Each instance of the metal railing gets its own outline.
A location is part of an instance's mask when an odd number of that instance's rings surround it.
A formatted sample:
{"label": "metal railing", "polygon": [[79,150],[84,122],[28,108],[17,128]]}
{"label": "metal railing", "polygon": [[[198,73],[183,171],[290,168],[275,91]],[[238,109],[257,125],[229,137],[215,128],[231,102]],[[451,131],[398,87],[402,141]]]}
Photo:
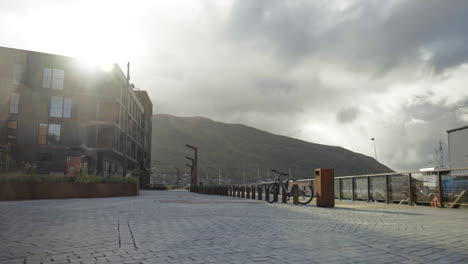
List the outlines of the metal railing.
{"label": "metal railing", "polygon": [[[468,207],[468,168],[460,168],[456,169],[450,169],[427,171],[416,171],[389,173],[345,176],[335,177],[335,182],[334,186],[336,199],[344,200],[363,201],[417,205],[429,205],[439,207],[450,207],[454,208],[463,207]],[[192,191],[209,194],[218,194],[245,198],[255,196],[255,192],[261,201],[262,193],[266,200],[269,199],[267,187],[271,182],[262,182],[262,183],[243,185],[234,185],[195,187]],[[311,185],[315,188],[315,179],[302,179],[289,183],[300,185]]]}

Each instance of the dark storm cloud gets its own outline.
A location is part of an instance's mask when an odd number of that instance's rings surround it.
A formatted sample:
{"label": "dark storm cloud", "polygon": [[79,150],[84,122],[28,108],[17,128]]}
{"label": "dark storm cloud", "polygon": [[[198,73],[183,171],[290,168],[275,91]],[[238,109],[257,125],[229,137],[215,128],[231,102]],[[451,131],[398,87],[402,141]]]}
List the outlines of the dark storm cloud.
{"label": "dark storm cloud", "polygon": [[[0,2],[0,34],[3,41],[15,40],[21,46],[34,46],[37,41],[44,47],[54,47],[59,50],[71,42],[81,47],[93,39],[93,43],[108,43],[110,34],[133,38],[124,48],[140,51],[140,47],[132,43],[143,43],[140,55],[121,61],[122,69],[129,59],[132,63],[132,80],[139,88],[148,90],[154,104],[155,112],[184,116],[203,116],[223,122],[241,123],[275,133],[324,144],[338,145],[372,156],[374,150],[369,138],[376,137],[379,160],[396,170],[416,169],[427,163],[439,138],[446,136],[445,130],[466,124],[467,99],[468,67],[462,65],[468,59],[468,18],[468,3],[464,1],[411,0],[407,1],[355,0],[313,0],[241,0],[225,1],[211,0],[189,1],[135,1],[130,5],[124,5],[124,1],[116,1],[124,8],[125,21],[118,21],[107,13],[108,6],[116,6],[115,1],[99,1],[83,0],[71,5],[70,1],[48,0],[39,1],[20,0]],[[83,27],[75,21],[82,21],[77,10],[92,10],[103,16],[87,17],[86,21],[94,27],[89,29],[92,34],[85,38],[75,32]],[[42,18],[61,14],[61,24],[69,37],[50,33],[45,38],[42,29],[54,23]],[[119,24],[108,29],[102,21]],[[104,28],[96,34],[96,28]]]}
{"label": "dark storm cloud", "polygon": [[341,108],[337,113],[336,118],[339,123],[351,123],[358,118],[359,114],[359,108],[355,107],[348,107],[344,108]]}
{"label": "dark storm cloud", "polygon": [[277,52],[278,57],[288,63],[292,60],[299,61],[308,56],[331,59],[346,64],[345,66],[355,70],[373,71],[377,73],[384,73],[402,64],[411,64],[421,60],[421,51],[425,50],[432,53],[429,63],[439,72],[467,61],[468,55],[466,28],[468,28],[468,6],[465,1],[455,1],[422,0],[397,2],[393,1],[356,1],[348,8],[342,11],[328,10],[326,4],[319,5],[316,1],[293,1],[265,0],[263,1],[236,1],[231,12],[230,29],[233,35],[242,41],[257,43],[261,39],[264,46],[271,47]]}

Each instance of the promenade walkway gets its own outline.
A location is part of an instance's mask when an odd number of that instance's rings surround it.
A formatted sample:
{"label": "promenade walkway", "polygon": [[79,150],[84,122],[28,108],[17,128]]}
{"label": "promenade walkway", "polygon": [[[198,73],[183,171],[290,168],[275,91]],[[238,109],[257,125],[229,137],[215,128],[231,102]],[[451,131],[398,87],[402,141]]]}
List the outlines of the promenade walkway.
{"label": "promenade walkway", "polygon": [[45,200],[0,202],[0,264],[51,263],[210,263],[468,263],[468,210],[444,209],[378,204],[370,204],[363,202],[340,202],[335,209],[319,208],[312,206],[296,206],[289,204],[267,204],[266,202],[221,196],[212,196],[179,191],[142,191],[140,196],[96,199]]}

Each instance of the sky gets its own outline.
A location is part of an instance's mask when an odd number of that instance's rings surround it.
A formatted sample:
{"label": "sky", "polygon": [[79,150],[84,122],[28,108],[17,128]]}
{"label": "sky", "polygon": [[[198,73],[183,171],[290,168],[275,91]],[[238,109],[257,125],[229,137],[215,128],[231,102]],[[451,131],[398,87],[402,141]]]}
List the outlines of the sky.
{"label": "sky", "polygon": [[83,1],[45,0],[0,0],[0,45],[78,57],[93,63],[117,62],[125,72],[126,61],[131,61],[131,81],[138,87],[149,92],[155,112],[180,116],[202,116],[222,122],[245,124],[259,129],[316,143],[339,146],[374,157],[374,145],[370,138],[375,138],[378,160],[396,171],[433,167],[438,160],[434,152],[441,139],[446,152],[447,129],[468,125],[468,18],[468,1],[454,0],[325,1],[237,0],[190,0],[152,1],[89,0]]}

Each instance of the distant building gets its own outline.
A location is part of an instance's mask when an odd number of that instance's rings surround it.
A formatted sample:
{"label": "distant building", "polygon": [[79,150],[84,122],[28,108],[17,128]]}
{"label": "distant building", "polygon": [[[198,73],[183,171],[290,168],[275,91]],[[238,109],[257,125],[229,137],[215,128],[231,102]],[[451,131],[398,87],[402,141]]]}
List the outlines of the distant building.
{"label": "distant building", "polygon": [[90,174],[107,176],[112,175],[123,175],[136,168],[149,172],[151,149],[151,126],[152,104],[146,92],[135,89],[117,64],[105,71],[98,68],[84,67],[79,60],[69,57],[24,50],[0,47],[0,169],[20,169],[25,163],[36,164],[38,173],[48,173],[73,175],[85,161]]}
{"label": "distant building", "polygon": [[468,126],[464,126],[459,128],[453,129],[447,131],[448,135],[449,160],[449,164],[451,168],[463,168],[468,167]]}

